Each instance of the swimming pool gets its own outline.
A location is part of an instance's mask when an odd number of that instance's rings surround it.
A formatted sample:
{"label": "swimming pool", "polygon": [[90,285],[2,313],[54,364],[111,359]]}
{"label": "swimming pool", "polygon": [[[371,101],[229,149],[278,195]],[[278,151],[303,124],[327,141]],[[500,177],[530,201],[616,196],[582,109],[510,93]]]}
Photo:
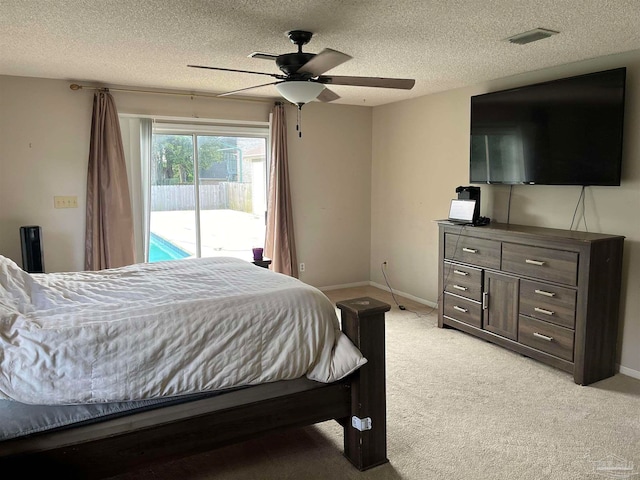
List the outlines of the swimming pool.
{"label": "swimming pool", "polygon": [[152,232],[150,234],[149,257],[149,262],[154,262],[186,258],[192,256],[190,253],[180,248],[174,244]]}

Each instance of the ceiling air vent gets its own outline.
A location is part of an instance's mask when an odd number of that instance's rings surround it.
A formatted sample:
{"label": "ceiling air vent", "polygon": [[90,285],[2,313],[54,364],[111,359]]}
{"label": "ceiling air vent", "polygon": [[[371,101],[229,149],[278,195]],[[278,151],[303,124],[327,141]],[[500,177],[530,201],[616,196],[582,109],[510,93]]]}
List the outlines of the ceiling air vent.
{"label": "ceiling air vent", "polygon": [[515,35],[506,39],[512,43],[522,45],[543,39],[559,33],[560,32],[547,29],[540,28],[536,28],[536,29]]}

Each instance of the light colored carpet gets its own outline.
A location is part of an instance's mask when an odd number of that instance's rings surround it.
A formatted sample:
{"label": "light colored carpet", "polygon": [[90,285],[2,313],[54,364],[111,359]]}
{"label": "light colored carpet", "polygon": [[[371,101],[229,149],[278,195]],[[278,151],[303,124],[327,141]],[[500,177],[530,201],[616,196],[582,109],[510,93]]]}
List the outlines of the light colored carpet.
{"label": "light colored carpet", "polygon": [[370,287],[326,292],[332,301],[362,296],[373,296],[394,306],[386,317],[387,367],[388,464],[363,472],[357,471],[342,455],[341,427],[331,422],[270,436],[123,475],[119,479],[335,479],[381,480],[386,479],[468,479],[472,480],[495,479],[546,479],[569,480],[573,479],[640,478],[640,381],[620,374],[587,387],[575,385],[571,375],[455,330],[436,328],[436,314],[431,308],[397,297],[408,310],[400,311],[389,293]]}

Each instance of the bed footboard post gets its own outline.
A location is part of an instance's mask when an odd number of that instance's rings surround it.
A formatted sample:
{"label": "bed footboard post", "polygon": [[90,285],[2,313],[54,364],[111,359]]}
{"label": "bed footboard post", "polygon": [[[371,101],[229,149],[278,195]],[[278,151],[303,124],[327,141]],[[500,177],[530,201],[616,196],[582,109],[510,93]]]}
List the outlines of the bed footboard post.
{"label": "bed footboard post", "polygon": [[386,414],[385,339],[385,313],[391,309],[390,305],[369,297],[364,297],[337,302],[337,306],[341,311],[342,330],[369,361],[352,375],[351,390],[351,416],[344,424],[344,446],[345,456],[360,470],[365,470],[388,462],[387,455]]}

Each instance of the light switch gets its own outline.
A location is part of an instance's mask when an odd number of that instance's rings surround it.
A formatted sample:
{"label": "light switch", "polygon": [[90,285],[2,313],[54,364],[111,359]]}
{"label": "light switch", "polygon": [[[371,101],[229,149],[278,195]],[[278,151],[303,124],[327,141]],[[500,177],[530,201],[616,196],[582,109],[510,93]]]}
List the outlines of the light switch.
{"label": "light switch", "polygon": [[77,196],[54,196],[54,208],[58,209],[63,208],[77,208],[78,206],[77,200]]}

